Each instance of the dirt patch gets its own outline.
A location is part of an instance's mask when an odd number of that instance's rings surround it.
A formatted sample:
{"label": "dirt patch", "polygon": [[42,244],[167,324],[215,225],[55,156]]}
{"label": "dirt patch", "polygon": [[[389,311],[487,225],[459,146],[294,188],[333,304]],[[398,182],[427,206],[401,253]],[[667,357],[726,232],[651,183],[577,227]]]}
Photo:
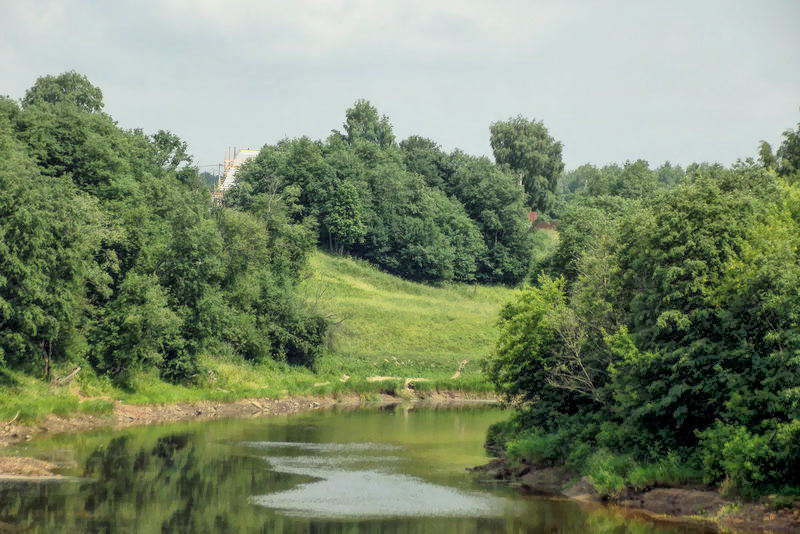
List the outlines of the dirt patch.
{"label": "dirt patch", "polygon": [[589,477],[585,476],[575,483],[567,487],[563,490],[562,494],[573,499],[584,501],[600,501],[601,497],[595,489]]}
{"label": "dirt patch", "polygon": [[58,477],[55,471],[59,468],[54,464],[33,458],[23,457],[0,456],[0,477]]}
{"label": "dirt patch", "polygon": [[714,515],[725,505],[730,503],[718,493],[713,491],[704,491],[676,488],[658,488],[643,493],[632,499],[621,501],[621,506],[645,509],[657,514],[670,515]]}
{"label": "dirt patch", "polygon": [[539,495],[549,495],[556,496],[563,495],[564,488],[574,476],[570,470],[564,467],[547,467],[538,469],[532,469],[520,476],[516,477],[521,488],[528,493]]}
{"label": "dirt patch", "polygon": [[745,506],[733,507],[729,509],[723,508],[717,516],[717,523],[723,527],[729,529],[744,530],[752,532],[781,533],[800,533],[800,507],[785,508],[780,510],[775,510],[765,504],[752,504]]}

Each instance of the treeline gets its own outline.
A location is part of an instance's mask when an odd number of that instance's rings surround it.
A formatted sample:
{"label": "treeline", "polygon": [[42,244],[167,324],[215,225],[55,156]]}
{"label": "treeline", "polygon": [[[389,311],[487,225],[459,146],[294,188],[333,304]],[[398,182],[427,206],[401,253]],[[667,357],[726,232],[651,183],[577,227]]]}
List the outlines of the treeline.
{"label": "treeline", "polygon": [[238,185],[225,195],[225,205],[266,217],[281,204],[289,221],[314,233],[320,246],[334,252],[364,258],[388,272],[416,281],[435,282],[451,281],[516,284],[529,273],[533,245],[527,213],[530,209],[549,210],[554,202],[558,178],[563,168],[560,146],[540,123],[519,117],[491,124],[491,142],[497,163],[456,150],[447,155],[434,141],[416,135],[397,143],[390,122],[367,101],[359,101],[347,111],[343,131],[335,131],[324,141],[313,141],[305,137],[264,147],[257,158],[245,164],[237,175]]}
{"label": "treeline", "polygon": [[786,131],[777,153],[763,144],[758,162],[750,159],[726,168],[719,165],[693,165],[684,170],[669,166],[650,171],[644,161],[603,168],[585,166],[563,176],[559,245],[537,266],[530,285],[503,309],[499,322],[501,333],[496,355],[486,367],[498,390],[519,407],[512,421],[495,427],[490,435],[518,459],[541,464],[565,464],[578,472],[590,474],[595,484],[611,495],[628,487],[705,482],[742,495],[800,492],[800,164],[800,128]]}
{"label": "treeline", "polygon": [[263,217],[212,206],[209,190],[192,167],[185,143],[167,131],[147,135],[140,130],[123,130],[104,111],[101,91],[76,72],[40,78],[20,102],[0,97],[0,366],[50,375],[54,367],[86,363],[124,386],[138,370],[150,371],[173,383],[201,380],[205,358],[226,358],[256,362],[269,359],[310,366],[322,348],[327,322],[304,308],[294,289],[316,237],[309,227],[296,223],[286,203],[277,198]]}

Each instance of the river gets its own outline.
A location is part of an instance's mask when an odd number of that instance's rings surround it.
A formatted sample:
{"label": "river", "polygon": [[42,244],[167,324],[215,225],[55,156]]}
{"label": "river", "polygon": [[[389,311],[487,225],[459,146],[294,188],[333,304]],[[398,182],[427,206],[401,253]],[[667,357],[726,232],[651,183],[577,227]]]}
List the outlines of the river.
{"label": "river", "polygon": [[654,523],[598,505],[525,496],[512,489],[477,479],[465,469],[488,461],[482,447],[488,425],[507,416],[496,407],[475,404],[452,407],[409,405],[324,410],[279,417],[173,424],[55,436],[31,442],[4,452],[38,457],[65,466],[66,480],[43,482],[1,481],[0,486],[0,531],[43,533],[122,532],[140,533],[176,532],[397,533],[539,533],[690,534],[710,532],[700,527]]}

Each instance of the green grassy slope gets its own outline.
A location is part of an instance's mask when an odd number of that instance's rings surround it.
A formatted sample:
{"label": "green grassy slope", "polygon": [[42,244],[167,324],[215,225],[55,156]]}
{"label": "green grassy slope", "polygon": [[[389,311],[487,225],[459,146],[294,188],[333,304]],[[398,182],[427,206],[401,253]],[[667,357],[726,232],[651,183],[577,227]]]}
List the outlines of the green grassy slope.
{"label": "green grassy slope", "polygon": [[463,373],[472,375],[478,371],[478,360],[490,354],[496,339],[495,321],[501,305],[510,299],[512,290],[508,288],[457,284],[435,287],[406,281],[379,271],[365,261],[333,256],[317,251],[311,258],[308,275],[301,285],[301,290],[309,303],[333,320],[331,354],[320,362],[319,367],[322,372],[340,371],[352,375],[420,376],[441,378],[452,375],[461,360],[469,360]]}
{"label": "green grassy slope", "polygon": [[[404,392],[405,378],[426,378],[432,381],[418,383],[416,388],[473,391],[490,391],[490,387],[480,374],[479,360],[491,353],[497,335],[495,321],[501,305],[510,299],[513,290],[508,288],[461,285],[435,287],[409,282],[379,271],[364,261],[332,256],[318,251],[313,254],[300,289],[308,304],[329,317],[332,322],[330,346],[313,371],[269,361],[254,366],[235,358],[229,361],[200,355],[205,372],[196,386],[171,385],[160,380],[155,371],[135,375],[131,389],[124,390],[114,386],[108,377],[97,376],[86,365],[68,385],[56,386],[17,371],[0,370],[0,424],[16,416],[21,421],[34,421],[50,413],[64,415],[73,412],[104,413],[110,411],[114,400],[136,404],[153,404],[207,400],[233,400],[250,397],[273,397],[353,392],[370,395],[380,392]],[[469,360],[460,379],[450,380],[462,360]],[[73,365],[66,363],[53,370],[56,376],[66,375]],[[376,376],[399,378],[375,383],[367,379]],[[342,382],[343,374],[351,378]]]}

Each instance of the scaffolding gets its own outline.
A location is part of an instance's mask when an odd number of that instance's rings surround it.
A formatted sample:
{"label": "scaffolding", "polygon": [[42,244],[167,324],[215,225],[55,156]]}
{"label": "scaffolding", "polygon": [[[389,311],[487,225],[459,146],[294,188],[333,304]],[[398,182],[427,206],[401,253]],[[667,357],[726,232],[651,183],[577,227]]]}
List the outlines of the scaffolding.
{"label": "scaffolding", "polygon": [[232,151],[230,147],[225,151],[223,170],[219,177],[214,191],[212,196],[215,203],[221,203],[224,193],[236,183],[236,174],[239,168],[246,162],[258,155],[259,150],[247,149],[243,149],[237,150],[235,146]]}

